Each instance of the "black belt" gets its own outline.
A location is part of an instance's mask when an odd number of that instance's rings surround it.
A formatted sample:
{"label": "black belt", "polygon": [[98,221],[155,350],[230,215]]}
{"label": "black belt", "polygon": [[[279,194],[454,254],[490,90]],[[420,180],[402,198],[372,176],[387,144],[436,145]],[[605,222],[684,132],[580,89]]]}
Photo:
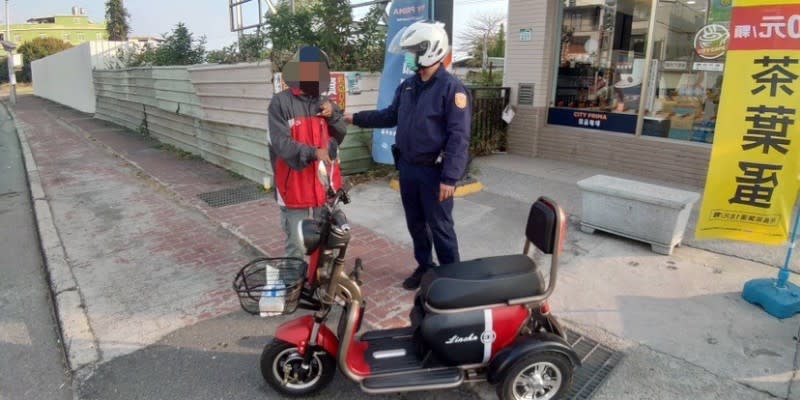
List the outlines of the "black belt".
{"label": "black belt", "polygon": [[399,150],[396,145],[392,145],[391,149],[393,157],[396,167],[401,159],[402,160],[410,164],[418,166],[433,167],[437,167],[441,165],[441,160],[440,155],[432,156],[427,156],[417,157],[417,159],[412,160],[402,157],[402,154]]}

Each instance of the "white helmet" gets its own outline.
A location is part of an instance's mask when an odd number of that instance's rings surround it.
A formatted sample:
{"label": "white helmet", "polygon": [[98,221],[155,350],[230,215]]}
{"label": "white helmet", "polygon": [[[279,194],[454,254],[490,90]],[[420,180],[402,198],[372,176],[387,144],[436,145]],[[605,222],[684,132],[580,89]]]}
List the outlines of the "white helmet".
{"label": "white helmet", "polygon": [[443,60],[450,51],[448,37],[443,23],[435,21],[418,21],[409,26],[404,33],[400,41],[401,48],[406,51],[415,54],[417,59],[417,64],[422,67],[429,67]]}

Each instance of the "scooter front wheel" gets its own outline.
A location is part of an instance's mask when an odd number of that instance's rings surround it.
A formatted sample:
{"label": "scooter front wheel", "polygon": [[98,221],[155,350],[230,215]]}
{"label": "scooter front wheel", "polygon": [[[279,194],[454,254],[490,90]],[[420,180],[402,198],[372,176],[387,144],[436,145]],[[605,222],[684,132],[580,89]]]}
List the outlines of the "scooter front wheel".
{"label": "scooter front wheel", "polygon": [[307,368],[302,368],[303,358],[295,345],[273,338],[264,348],[261,355],[260,366],[262,375],[266,382],[277,392],[293,397],[309,396],[318,392],[327,386],[333,378],[336,366],[335,359],[327,353],[317,352],[313,354]]}
{"label": "scooter front wheel", "polygon": [[502,382],[497,388],[498,397],[502,400],[555,400],[564,398],[572,383],[573,373],[570,362],[564,355],[551,352],[529,354],[523,357],[512,365],[506,373]]}

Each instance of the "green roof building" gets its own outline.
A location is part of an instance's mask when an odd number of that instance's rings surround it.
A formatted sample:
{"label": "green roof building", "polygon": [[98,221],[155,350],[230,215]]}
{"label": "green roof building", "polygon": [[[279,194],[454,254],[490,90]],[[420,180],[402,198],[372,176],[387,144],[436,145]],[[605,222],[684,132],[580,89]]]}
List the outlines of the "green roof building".
{"label": "green roof building", "polygon": [[[73,6],[71,15],[59,15],[47,17],[31,18],[24,24],[12,24],[10,41],[18,46],[37,37],[49,37],[61,39],[74,45],[95,40],[107,40],[108,36],[105,22],[97,23],[90,21],[84,9]],[[0,24],[0,37],[5,39],[5,25]],[[0,50],[0,54],[6,53]]]}

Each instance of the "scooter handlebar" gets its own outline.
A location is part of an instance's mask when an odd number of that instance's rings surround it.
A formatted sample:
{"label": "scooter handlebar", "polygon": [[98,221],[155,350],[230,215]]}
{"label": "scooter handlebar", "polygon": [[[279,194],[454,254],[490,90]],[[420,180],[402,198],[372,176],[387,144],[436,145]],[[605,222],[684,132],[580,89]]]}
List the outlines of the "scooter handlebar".
{"label": "scooter handlebar", "polygon": [[345,213],[341,210],[337,210],[333,213],[332,218],[334,224],[344,231],[349,231],[350,229]]}

